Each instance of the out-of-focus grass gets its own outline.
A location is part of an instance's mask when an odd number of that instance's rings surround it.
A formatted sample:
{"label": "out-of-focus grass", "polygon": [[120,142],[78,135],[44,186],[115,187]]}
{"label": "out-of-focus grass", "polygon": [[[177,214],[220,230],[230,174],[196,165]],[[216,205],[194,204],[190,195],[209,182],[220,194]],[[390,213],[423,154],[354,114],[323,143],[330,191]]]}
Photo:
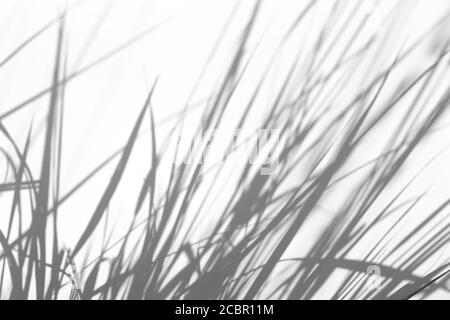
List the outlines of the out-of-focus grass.
{"label": "out-of-focus grass", "polygon": [[[444,288],[443,281],[450,268],[449,263],[437,265],[424,276],[416,271],[445,248],[449,241],[448,200],[422,214],[413,227],[398,233],[404,221],[409,218],[426,193],[407,201],[400,201],[402,195],[421,173],[408,170],[408,162],[425,140],[437,138],[436,126],[447,111],[450,100],[450,89],[446,83],[438,85],[436,80],[448,70],[448,38],[434,53],[434,61],[412,78],[407,76],[396,90],[392,90],[393,78],[403,77],[402,64],[446,22],[446,17],[411,45],[393,47],[386,32],[381,30],[361,46],[355,44],[366,23],[365,19],[352,23],[346,19],[362,8],[336,1],[325,25],[315,32],[313,49],[305,53],[301,46],[273,96],[268,99],[266,94],[272,63],[279,58],[276,52],[251,91],[249,101],[240,101],[240,113],[235,116],[230,132],[241,129],[258,114],[259,128],[278,128],[282,133],[276,149],[279,161],[272,175],[261,175],[258,165],[247,163],[246,158],[232,164],[234,170],[228,180],[230,192],[221,193],[223,205],[211,209],[221,177],[228,175],[231,159],[209,168],[204,162],[188,166],[188,154],[177,146],[173,154],[157,146],[170,138],[159,135],[152,105],[152,94],[159,89],[155,80],[126,143],[64,195],[60,190],[61,158],[63,143],[65,88],[73,78],[92,69],[139,40],[154,27],[131,39],[79,70],[68,74],[65,12],[29,38],[0,63],[0,69],[41,35],[58,24],[52,82],[50,86],[0,114],[2,121],[42,97],[49,96],[40,173],[31,171],[27,156],[32,139],[31,130],[25,145],[20,147],[2,123],[0,128],[14,152],[0,149],[7,160],[10,179],[0,185],[0,194],[12,194],[8,226],[0,226],[0,297],[14,299],[69,299],[62,289],[73,285],[73,277],[81,277],[79,299],[232,299],[248,298],[310,299],[323,289],[334,299],[405,299],[427,295]],[[258,44],[254,44],[254,29],[264,2],[256,2],[228,60],[223,62],[224,68],[214,91],[203,107],[196,134],[223,127],[231,100],[242,85]],[[128,167],[133,166],[132,157],[144,122],[150,126],[150,163],[140,191],[124,213],[133,218],[128,230],[118,241],[111,241],[111,235],[102,233],[102,223],[107,224],[109,206]],[[85,187],[104,167],[115,161],[116,167],[69,259],[59,240],[58,219],[61,204]],[[279,50],[298,41],[300,32],[309,32],[306,18],[314,11],[317,1],[308,2],[280,40]],[[335,206],[312,243],[306,243],[302,236],[328,200]],[[377,155],[362,165],[352,168],[353,160],[373,142],[373,137],[378,138]],[[185,127],[189,103],[177,117],[170,134],[186,138]],[[401,17],[401,3],[386,16],[395,35],[395,24]],[[211,146],[200,145],[195,154],[209,158],[213,144],[224,144],[211,136]],[[212,222],[200,241],[192,236],[204,218]],[[367,271],[375,265],[380,271],[379,285],[374,289]],[[103,240],[100,254],[89,252],[94,238]],[[393,185],[399,177],[406,174],[410,180],[398,191]],[[361,68],[369,71],[361,83],[353,84],[355,75]],[[287,259],[287,253],[301,247],[302,256]],[[160,170],[162,163],[170,163],[168,176]],[[224,149],[237,154],[231,140]],[[72,258],[79,263],[77,272],[70,267]],[[336,277],[338,271],[345,271],[344,276]],[[234,21],[232,16],[223,31]],[[215,58],[217,46],[209,59]]]}

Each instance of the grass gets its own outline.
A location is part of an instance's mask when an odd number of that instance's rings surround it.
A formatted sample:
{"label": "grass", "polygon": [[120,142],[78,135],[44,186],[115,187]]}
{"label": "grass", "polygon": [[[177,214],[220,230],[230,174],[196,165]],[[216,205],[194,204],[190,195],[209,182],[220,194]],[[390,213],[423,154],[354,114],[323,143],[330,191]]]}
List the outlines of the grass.
{"label": "grass", "polygon": [[[66,15],[71,14],[71,7],[30,36],[0,62],[0,71],[43,35],[57,29],[52,80],[47,87],[16,105],[0,111],[0,130],[6,141],[1,151],[6,160],[6,181],[0,185],[1,201],[9,200],[9,224],[0,226],[0,298],[8,299],[312,299],[323,293],[330,299],[400,299],[425,298],[438,291],[447,291],[445,280],[450,270],[447,248],[450,238],[449,199],[443,199],[435,208],[418,209],[422,201],[434,191],[425,189],[416,181],[444,152],[431,156],[419,171],[410,164],[427,143],[444,136],[442,124],[450,103],[450,89],[443,78],[448,70],[448,38],[432,54],[431,63],[412,76],[405,76],[405,66],[414,54],[439,34],[439,28],[448,21],[447,15],[409,43],[399,36],[393,43],[390,37],[403,34],[397,24],[401,19],[405,3],[400,0],[382,19],[389,29],[381,28],[369,36],[364,32],[368,20],[360,3],[334,1],[323,25],[309,35],[310,46],[301,45],[319,1],[308,2],[287,27],[257,79],[249,80],[248,76],[266,35],[257,32],[265,1],[255,1],[228,57],[220,61],[222,69],[208,98],[192,107],[195,94],[223,45],[223,40],[235,23],[235,15],[243,10],[236,4],[182,111],[171,117],[169,134],[163,136],[155,119],[154,95],[158,93],[158,79],[154,82],[129,133],[129,139],[67,192],[62,193],[61,177],[64,142],[66,91],[72,80],[90,72],[140,41],[171,19],[152,26],[75,71],[68,71],[68,45]],[[58,218],[67,203],[107,167],[115,166],[78,241],[68,250],[61,244]],[[263,160],[251,165],[245,159],[258,147],[243,148],[244,143],[234,146],[232,136],[221,142],[206,129],[225,129],[232,133],[257,121],[256,128],[277,128],[281,133],[274,152],[279,159],[272,175],[261,174]],[[148,140],[144,149],[151,156],[138,191],[123,213],[132,221],[118,239],[108,223],[118,189],[122,185],[142,139]],[[40,170],[35,170],[28,157],[30,149],[36,149],[33,126],[23,146],[17,142],[5,123],[11,117],[44,97],[49,98],[44,125],[45,131],[40,156]],[[227,150],[230,157],[211,166],[203,162],[187,165],[189,155],[181,144],[171,143],[180,137],[190,146],[196,136],[207,133],[210,144],[198,145],[194,155],[212,158],[215,146]],[[273,68],[285,51],[293,53],[285,72],[277,78]],[[378,286],[374,287],[368,270],[379,270]],[[420,185],[419,196],[405,199],[407,191]],[[321,227],[312,229],[315,220],[325,216]],[[189,123],[195,123],[194,134],[187,133]],[[142,134],[145,125],[150,127],[148,139]],[[438,263],[423,271],[438,256]],[[227,120],[231,113],[234,119],[230,126]],[[93,243],[102,245],[98,251]]]}

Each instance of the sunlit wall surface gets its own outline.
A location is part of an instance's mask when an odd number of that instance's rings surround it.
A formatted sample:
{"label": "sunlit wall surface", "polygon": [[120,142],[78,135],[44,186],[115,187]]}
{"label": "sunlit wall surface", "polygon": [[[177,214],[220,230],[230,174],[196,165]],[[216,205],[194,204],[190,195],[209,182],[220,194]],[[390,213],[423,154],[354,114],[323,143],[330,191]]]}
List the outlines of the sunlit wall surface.
{"label": "sunlit wall surface", "polygon": [[450,239],[450,148],[450,76],[449,72],[450,6],[447,0],[362,0],[264,0],[260,1],[192,0],[136,0],[60,1],[2,0],[0,6],[0,299],[449,299]]}

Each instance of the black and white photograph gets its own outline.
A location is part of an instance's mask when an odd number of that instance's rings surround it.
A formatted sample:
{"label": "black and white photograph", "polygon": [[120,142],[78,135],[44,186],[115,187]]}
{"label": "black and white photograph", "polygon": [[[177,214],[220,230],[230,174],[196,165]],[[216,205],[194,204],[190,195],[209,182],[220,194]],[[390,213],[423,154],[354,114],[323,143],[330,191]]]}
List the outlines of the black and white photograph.
{"label": "black and white photograph", "polygon": [[172,302],[164,318],[183,319],[251,317],[282,319],[280,302],[311,300],[450,300],[450,0],[0,0],[0,300],[154,300]]}

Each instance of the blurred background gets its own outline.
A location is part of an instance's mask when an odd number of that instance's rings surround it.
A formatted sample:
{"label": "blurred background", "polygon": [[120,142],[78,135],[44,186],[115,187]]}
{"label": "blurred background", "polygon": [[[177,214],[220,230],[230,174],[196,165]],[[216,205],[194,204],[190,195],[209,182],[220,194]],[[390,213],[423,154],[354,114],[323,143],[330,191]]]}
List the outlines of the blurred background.
{"label": "blurred background", "polygon": [[[58,17],[64,13],[64,72],[68,79],[65,90],[60,167],[60,195],[66,194],[103,162],[125,145],[138,115],[153,84],[157,81],[152,99],[152,110],[156,127],[157,150],[166,150],[167,156],[161,161],[156,196],[161,198],[167,185],[177,142],[194,135],[209,101],[217,91],[220,78],[239,44],[255,5],[255,1],[193,0],[97,0],[93,1],[79,0],[2,0],[0,6],[0,119],[20,149],[31,135],[28,162],[37,178],[42,165],[42,154],[58,37]],[[318,0],[295,29],[290,29],[298,17],[311,3],[305,0],[263,0],[243,54],[245,73],[234,91],[220,128],[224,138],[214,146],[218,154],[225,147],[228,133],[237,123],[261,78],[265,80],[243,129],[249,132],[259,128],[289,73],[293,74],[287,90],[293,100],[301,88],[339,68],[324,86],[324,90],[311,108],[318,111],[329,106],[329,110],[303,147],[314,146],[315,138],[328,131],[330,141],[344,131],[347,121],[333,129],[326,123],[346,106],[385,69],[390,67],[401,55],[408,53],[390,76],[372,112],[376,115],[393,96],[434,63],[450,39],[450,3],[446,0],[361,1],[357,0],[340,1]],[[394,247],[397,240],[427,219],[434,209],[450,196],[450,149],[450,115],[446,113],[410,158],[398,177],[387,187],[368,213],[380,210],[415,176],[413,181],[396,201],[400,203],[421,197],[406,219],[396,226],[395,215],[389,216],[356,245],[350,256],[356,258],[368,252],[370,244],[395,225],[395,230],[384,241],[387,248]],[[411,121],[412,126],[436,104],[449,85],[448,59],[446,53],[432,80],[431,88],[415,109],[408,109],[415,98],[415,90],[398,103],[398,108],[368,136],[342,168],[343,174],[370,161],[384,150],[387,136],[394,135],[398,121]],[[126,172],[108,208],[109,220],[107,228],[112,240],[120,240],[133,218],[135,203],[151,162],[151,120],[146,116]],[[73,248],[87,224],[117,164],[117,156],[60,206],[58,224],[60,241],[66,247]],[[189,240],[194,243],[207,236],[238,180],[234,163],[246,154],[236,155],[218,176],[213,175],[215,159],[210,160],[211,174],[205,174],[200,194],[210,193],[205,204],[201,204],[201,195],[191,205],[188,216],[201,207],[201,217],[189,233]],[[297,238],[282,257],[286,259],[306,255],[326,227],[339,214],[346,196],[354,192],[355,182],[365,176],[364,170],[332,188],[303,226]],[[444,244],[431,257],[416,267],[413,273],[421,277],[450,262],[450,249]],[[102,229],[99,235],[90,239],[91,250],[84,250],[77,260],[79,264],[92,260],[100,250]],[[282,189],[287,190],[305,176],[309,163],[300,163],[289,175]],[[313,298],[332,298],[342,275],[338,270],[335,278],[315,294]],[[6,157],[0,157],[0,175],[5,183],[12,180]],[[391,265],[403,256],[402,249],[386,260],[382,252],[377,257],[380,263]],[[439,222],[444,231],[443,238],[448,244],[450,216],[448,211]],[[0,212],[8,212],[12,194],[4,192],[0,197]],[[442,287],[426,297],[450,298],[449,288]],[[181,135],[171,134],[184,111],[186,117]],[[0,230],[6,232],[10,215],[0,213]],[[430,229],[417,230],[415,237],[426,243]],[[0,145],[8,153],[14,148],[2,134]],[[9,61],[8,56],[35,34],[34,38]],[[274,280],[273,287],[283,280]]]}

